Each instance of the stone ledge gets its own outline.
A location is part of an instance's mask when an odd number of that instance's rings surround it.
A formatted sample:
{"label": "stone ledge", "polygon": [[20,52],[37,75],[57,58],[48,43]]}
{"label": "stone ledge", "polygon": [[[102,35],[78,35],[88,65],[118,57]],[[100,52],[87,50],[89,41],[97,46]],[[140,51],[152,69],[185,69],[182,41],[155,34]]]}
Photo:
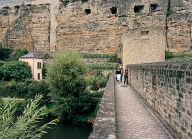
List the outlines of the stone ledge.
{"label": "stone ledge", "polygon": [[116,132],[115,113],[114,88],[114,78],[113,74],[109,79],[109,80],[105,89],[104,95],[103,96],[99,107],[100,107],[97,113],[97,116],[94,122],[93,127],[93,131],[90,135],[88,139],[116,139]]}

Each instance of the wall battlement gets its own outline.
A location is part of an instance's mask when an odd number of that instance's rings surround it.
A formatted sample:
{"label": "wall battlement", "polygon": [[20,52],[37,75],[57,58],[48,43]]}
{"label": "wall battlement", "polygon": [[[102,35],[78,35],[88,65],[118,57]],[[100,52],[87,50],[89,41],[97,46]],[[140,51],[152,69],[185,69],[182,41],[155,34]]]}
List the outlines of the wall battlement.
{"label": "wall battlement", "polygon": [[188,139],[192,138],[192,129],[191,131],[192,123],[192,104],[191,100],[192,94],[192,88],[191,84],[192,80],[192,69],[191,65],[192,63],[192,59],[188,60],[185,60],[165,62],[153,63],[134,65],[127,65],[129,72],[129,82],[132,88],[146,100],[149,105],[154,109],[156,113],[160,115],[165,122],[176,131],[177,135],[179,135],[183,139],[185,138]]}

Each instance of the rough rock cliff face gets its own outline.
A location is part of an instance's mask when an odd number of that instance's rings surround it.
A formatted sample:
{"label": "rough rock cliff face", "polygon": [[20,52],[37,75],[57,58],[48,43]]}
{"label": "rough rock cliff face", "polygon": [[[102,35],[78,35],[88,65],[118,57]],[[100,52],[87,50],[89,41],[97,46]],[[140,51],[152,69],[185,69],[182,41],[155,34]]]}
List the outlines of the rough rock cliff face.
{"label": "rough rock cliff face", "polygon": [[70,49],[77,50],[86,53],[112,53],[117,52],[123,60],[123,65],[127,64],[164,61],[164,51],[167,49],[174,52],[181,51],[191,51],[192,45],[192,20],[192,2],[189,0],[112,0],[90,0],[87,2],[82,3],[81,0],[74,2],[69,2],[66,6],[62,0],[36,0],[30,1],[16,0],[9,0],[12,2],[4,2],[0,0],[0,42],[2,42],[4,47],[19,48],[27,47],[30,50],[46,52],[56,52],[61,50]]}
{"label": "rough rock cliff face", "polygon": [[[69,4],[66,8],[60,5],[61,9],[57,19],[58,24],[57,31],[57,49],[73,49],[78,50],[83,52],[100,53],[113,53],[119,50],[118,46],[121,42],[121,37],[123,33],[128,29],[127,25],[123,26],[121,20],[116,13],[116,9],[117,3],[115,2],[108,3],[102,2],[90,2],[83,4],[79,2]],[[114,13],[112,13],[111,8],[114,8]]]}
{"label": "rough rock cliff face", "polygon": [[175,52],[186,51],[188,52],[192,50],[192,1],[190,0],[172,0],[170,4],[170,11],[169,11],[167,23],[168,29],[167,35],[168,45],[167,45],[170,50],[170,51]]}
{"label": "rough rock cliff face", "polygon": [[4,47],[15,48],[13,49],[20,48],[26,48],[32,51],[33,50],[37,51],[42,50],[48,50],[49,52],[49,34],[50,22],[49,5],[32,5],[25,6],[27,5],[20,5],[22,6],[15,7],[9,12],[9,16],[1,16],[0,19],[0,31],[1,29],[0,38],[0,42],[2,42],[4,46]]}

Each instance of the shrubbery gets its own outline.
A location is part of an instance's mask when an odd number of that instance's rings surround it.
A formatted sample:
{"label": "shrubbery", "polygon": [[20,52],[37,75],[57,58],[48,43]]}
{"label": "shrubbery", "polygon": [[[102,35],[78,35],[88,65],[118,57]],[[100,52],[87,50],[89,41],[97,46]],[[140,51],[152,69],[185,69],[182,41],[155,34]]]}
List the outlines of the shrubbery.
{"label": "shrubbery", "polygon": [[0,60],[7,60],[8,59],[10,54],[11,54],[13,50],[9,48],[3,48],[1,42],[0,43]]}
{"label": "shrubbery", "polygon": [[10,61],[12,62],[7,62],[1,66],[0,67],[0,80],[9,81],[13,80],[17,81],[21,81],[26,79],[27,78],[31,78],[32,74],[31,76],[31,70],[29,66],[24,62],[20,61]]}
{"label": "shrubbery", "polygon": [[37,81],[30,79],[28,79],[24,82],[16,82],[13,80],[9,82],[0,82],[0,97],[13,97],[29,99],[34,99],[37,94],[39,94],[43,95],[43,98],[41,99],[41,103],[48,103],[50,99],[47,94],[50,92],[49,87],[48,89],[48,85],[44,80],[38,81]]}
{"label": "shrubbery", "polygon": [[95,90],[96,91],[100,88],[104,88],[106,85],[108,81],[109,77],[111,74],[110,72],[106,77],[101,74],[101,72],[98,72],[96,75],[87,77],[86,79],[87,85],[88,85],[90,90]]}

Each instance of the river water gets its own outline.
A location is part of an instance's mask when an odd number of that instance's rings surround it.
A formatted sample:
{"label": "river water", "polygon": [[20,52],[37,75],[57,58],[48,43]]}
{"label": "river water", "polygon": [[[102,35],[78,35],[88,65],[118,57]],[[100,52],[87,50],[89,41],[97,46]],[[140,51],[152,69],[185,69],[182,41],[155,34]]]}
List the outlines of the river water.
{"label": "river water", "polygon": [[87,139],[92,131],[92,125],[83,126],[71,125],[72,124],[57,123],[57,125],[55,125],[52,129],[48,129],[47,131],[48,133],[43,136],[42,139]]}

